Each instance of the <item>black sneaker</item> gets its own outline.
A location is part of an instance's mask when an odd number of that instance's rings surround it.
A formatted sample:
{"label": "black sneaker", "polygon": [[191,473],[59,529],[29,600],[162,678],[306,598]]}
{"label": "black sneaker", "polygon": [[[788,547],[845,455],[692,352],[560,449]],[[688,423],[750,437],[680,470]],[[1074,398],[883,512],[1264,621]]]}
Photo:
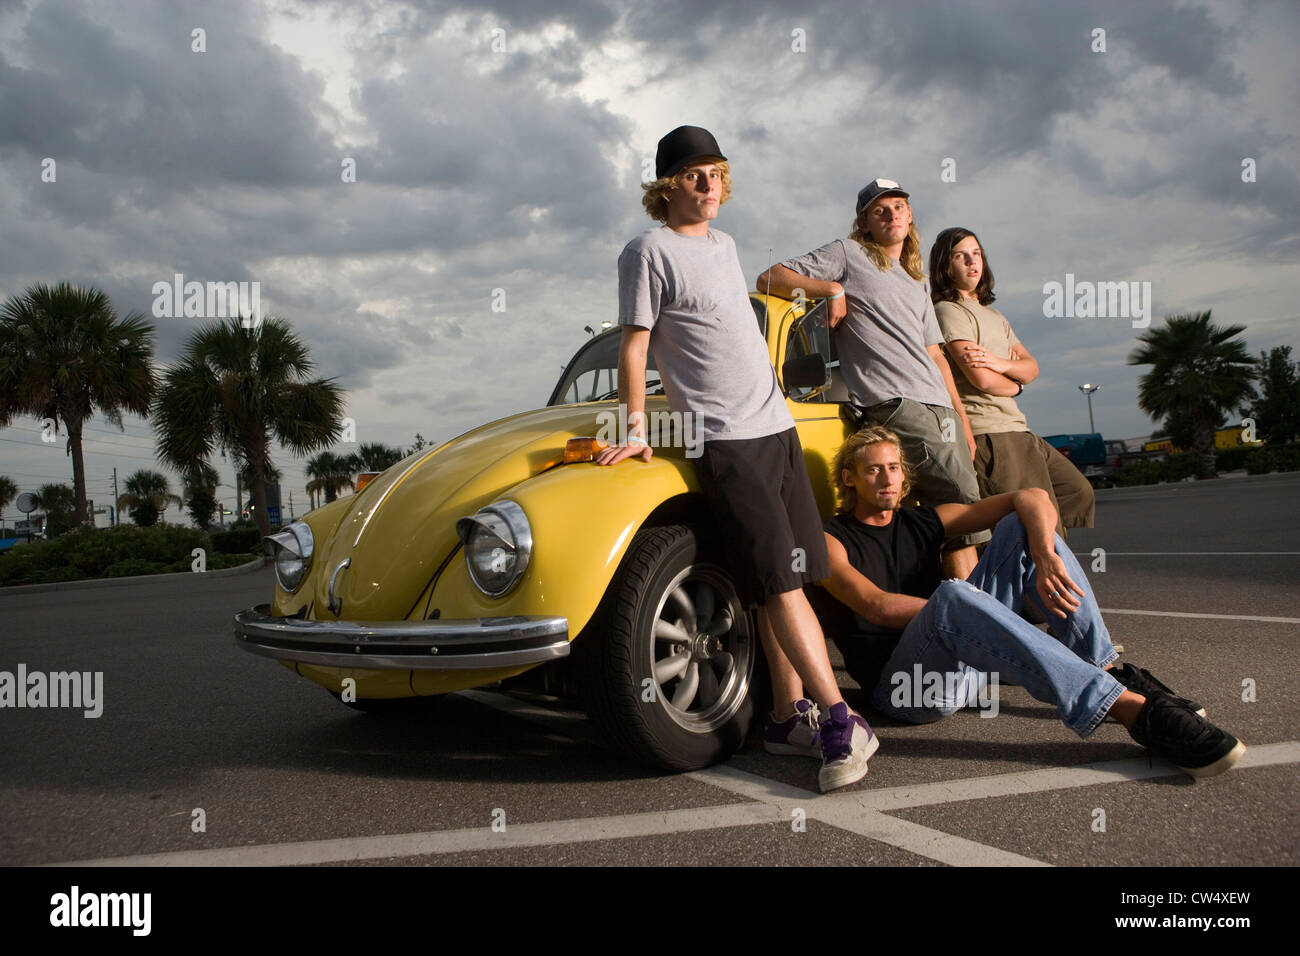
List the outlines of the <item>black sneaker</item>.
{"label": "black sneaker", "polygon": [[1136,667],[1128,663],[1113,667],[1107,672],[1128,690],[1148,698],[1162,694],[1168,696],[1187,709],[1202,717],[1206,717],[1206,711],[1203,705],[1195,701],[1179,696],[1166,685],[1157,679],[1145,668]]}
{"label": "black sneaker", "polygon": [[1212,776],[1225,771],[1235,764],[1245,752],[1245,744],[1178,703],[1176,699],[1162,692],[1148,698],[1130,731],[1132,738],[1156,756],[1163,757],[1182,770],[1196,777]]}

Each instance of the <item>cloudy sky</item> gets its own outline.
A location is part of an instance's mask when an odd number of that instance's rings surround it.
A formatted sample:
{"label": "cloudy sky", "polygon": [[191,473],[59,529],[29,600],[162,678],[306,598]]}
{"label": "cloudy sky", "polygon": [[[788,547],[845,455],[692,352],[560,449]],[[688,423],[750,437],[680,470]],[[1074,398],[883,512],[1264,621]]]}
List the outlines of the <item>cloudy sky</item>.
{"label": "cloudy sky", "polygon": [[[0,1],[0,299],[61,280],[105,289],[120,313],[152,311],[156,281],[259,281],[263,311],[287,319],[309,344],[319,372],[343,384],[359,440],[409,446],[416,432],[439,442],[485,421],[544,403],[562,365],[599,322],[616,318],[616,255],[648,224],[639,202],[642,167],[662,133],[679,124],[708,126],[732,161],[735,192],[717,225],[736,237],[746,275],[847,234],[855,191],[876,175],[898,179],[909,191],[926,250],[940,229],[959,224],[979,233],[998,280],[998,303],[1043,369],[1020,402],[1036,432],[1087,431],[1083,381],[1103,386],[1093,399],[1097,428],[1108,437],[1144,436],[1154,427],[1136,407],[1137,369],[1124,363],[1140,331],[1129,319],[1045,317],[1045,282],[1150,282],[1153,325],[1168,313],[1212,309],[1217,323],[1242,325],[1251,352],[1300,341],[1300,64],[1300,6],[1291,1],[1094,3],[627,2],[157,2]],[[129,419],[124,434],[98,420],[86,445],[89,494],[107,504],[114,465],[120,478],[154,460],[148,423]],[[72,475],[61,445],[42,445],[34,420],[0,430],[0,469],[24,489]],[[173,362],[199,319],[157,318],[157,362]],[[277,459],[299,512],[305,499],[302,462],[282,452]]]}

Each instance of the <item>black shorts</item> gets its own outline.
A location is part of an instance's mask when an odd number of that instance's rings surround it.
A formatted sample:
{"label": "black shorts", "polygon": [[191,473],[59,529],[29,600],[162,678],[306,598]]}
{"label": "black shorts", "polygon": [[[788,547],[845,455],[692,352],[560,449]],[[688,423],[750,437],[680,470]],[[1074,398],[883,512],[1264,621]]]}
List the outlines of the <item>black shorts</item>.
{"label": "black shorts", "polygon": [[797,431],[793,427],[784,432],[751,440],[704,440],[701,455],[693,464],[721,535],[724,551],[740,597],[747,608],[764,604],[766,596],[788,592],[829,577],[830,569],[822,522],[811,488]]}

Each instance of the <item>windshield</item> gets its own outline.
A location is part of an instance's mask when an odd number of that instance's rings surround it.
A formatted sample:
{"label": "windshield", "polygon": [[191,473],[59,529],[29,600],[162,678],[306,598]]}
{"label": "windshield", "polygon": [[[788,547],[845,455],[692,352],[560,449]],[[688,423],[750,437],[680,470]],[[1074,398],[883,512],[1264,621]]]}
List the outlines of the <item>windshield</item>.
{"label": "windshield", "polygon": [[[582,346],[563,373],[547,404],[558,405],[615,399],[618,395],[618,357],[621,340],[621,330],[616,328],[605,331]],[[662,386],[652,350],[647,355],[646,380],[646,395],[662,394]]]}
{"label": "windshield", "polygon": [[[792,325],[787,337],[784,361],[788,361],[819,352],[826,361],[827,368],[832,370],[832,382],[838,378],[838,361],[832,346],[831,331],[829,327],[825,300],[819,300],[814,307]],[[804,402],[826,402],[840,399],[831,397],[831,388],[814,388],[793,387],[787,389],[787,395],[794,400]]]}

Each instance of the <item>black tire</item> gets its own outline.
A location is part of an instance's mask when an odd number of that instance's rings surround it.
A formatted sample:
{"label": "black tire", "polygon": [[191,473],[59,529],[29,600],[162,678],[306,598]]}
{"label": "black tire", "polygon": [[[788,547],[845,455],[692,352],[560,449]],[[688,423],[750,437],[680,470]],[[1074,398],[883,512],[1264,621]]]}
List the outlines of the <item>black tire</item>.
{"label": "black tire", "polygon": [[330,696],[351,710],[373,716],[398,718],[418,715],[436,709],[446,695],[442,694],[414,697],[378,699],[358,699],[354,701],[345,701],[339,693],[327,690]]}
{"label": "black tire", "polygon": [[676,771],[697,770],[726,759],[742,745],[754,710],[749,691],[759,644],[752,615],[743,610],[729,573],[711,541],[700,542],[692,528],[676,525],[644,530],[636,536],[610,586],[595,620],[574,648],[580,688],[589,716],[614,748],[651,767]]}

